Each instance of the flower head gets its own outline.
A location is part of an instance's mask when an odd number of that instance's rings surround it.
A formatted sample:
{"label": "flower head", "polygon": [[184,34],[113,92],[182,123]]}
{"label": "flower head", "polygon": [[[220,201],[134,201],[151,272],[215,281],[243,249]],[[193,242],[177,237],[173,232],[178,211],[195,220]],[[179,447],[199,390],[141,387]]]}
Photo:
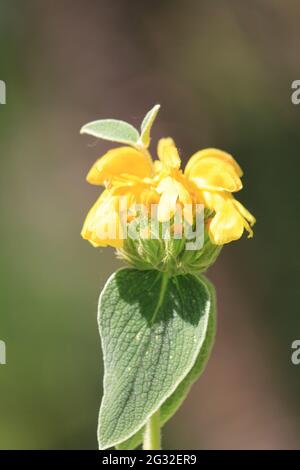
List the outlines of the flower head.
{"label": "flower head", "polygon": [[[190,158],[184,170],[181,169],[181,162],[178,150],[172,138],[164,138],[159,140],[157,149],[158,159],[153,161],[146,147],[150,141],[150,129],[144,130],[136,142],[130,142],[128,146],[114,148],[97,160],[88,173],[87,178],[88,182],[95,185],[101,185],[106,188],[88,214],[82,230],[82,236],[96,246],[112,246],[122,250],[126,236],[126,228],[128,223],[151,210],[152,205],[157,205],[156,217],[159,225],[169,221],[173,224],[173,234],[177,234],[181,225],[174,220],[178,211],[183,210],[185,220],[190,226],[194,225],[197,205],[202,204],[205,210],[205,229],[211,245],[220,246],[240,238],[246,229],[249,238],[253,236],[252,227],[256,220],[239,201],[232,195],[242,189],[242,171],[236,160],[228,153],[212,147],[198,151]],[[121,202],[125,204],[129,211],[121,211]],[[149,226],[140,233],[149,233]],[[143,132],[148,134],[143,140]],[[187,211],[187,205],[191,210]]]}

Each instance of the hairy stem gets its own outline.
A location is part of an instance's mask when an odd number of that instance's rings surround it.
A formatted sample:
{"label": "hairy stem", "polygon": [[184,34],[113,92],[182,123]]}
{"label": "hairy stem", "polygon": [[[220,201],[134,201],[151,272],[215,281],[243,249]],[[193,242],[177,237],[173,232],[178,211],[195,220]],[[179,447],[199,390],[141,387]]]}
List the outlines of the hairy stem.
{"label": "hairy stem", "polygon": [[160,431],[160,410],[159,410],[151,416],[148,421],[146,425],[144,436],[143,445],[143,449],[146,450],[160,450],[160,442],[161,438]]}

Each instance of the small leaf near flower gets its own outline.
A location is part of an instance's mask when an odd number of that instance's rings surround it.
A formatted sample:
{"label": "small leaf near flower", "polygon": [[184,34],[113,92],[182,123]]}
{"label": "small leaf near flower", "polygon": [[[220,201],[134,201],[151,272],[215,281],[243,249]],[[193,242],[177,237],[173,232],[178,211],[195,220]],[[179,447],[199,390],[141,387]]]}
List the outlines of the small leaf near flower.
{"label": "small leaf near flower", "polygon": [[140,141],[143,146],[147,148],[149,146],[150,142],[150,132],[155,119],[158,113],[160,108],[160,104],[157,104],[147,113],[141,125],[141,132]]}
{"label": "small leaf near flower", "polygon": [[120,120],[110,119],[104,119],[91,122],[83,126],[80,131],[81,134],[87,134],[99,138],[106,140],[123,143],[135,146],[139,139],[139,134],[137,130],[130,124],[126,122]]}

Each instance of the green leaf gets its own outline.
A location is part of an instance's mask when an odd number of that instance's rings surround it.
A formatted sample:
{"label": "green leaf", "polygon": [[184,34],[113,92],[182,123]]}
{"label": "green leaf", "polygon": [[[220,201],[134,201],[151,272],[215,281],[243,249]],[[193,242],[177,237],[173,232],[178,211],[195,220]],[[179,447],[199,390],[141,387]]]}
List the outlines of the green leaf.
{"label": "green leaf", "polygon": [[150,133],[152,126],[160,108],[160,104],[157,104],[147,113],[141,125],[141,132],[140,141],[143,145],[143,146],[147,148],[149,146],[150,142]]}
{"label": "green leaf", "polygon": [[94,121],[87,124],[82,127],[80,131],[81,134],[88,134],[101,139],[133,145],[137,144],[139,137],[139,133],[133,126],[126,122],[120,120],[110,119],[104,119],[102,120]]}
{"label": "green leaf", "polygon": [[[204,370],[213,346],[216,329],[216,301],[215,290],[212,284],[203,276],[198,276],[199,282],[205,284],[210,293],[211,303],[211,310],[209,315],[208,326],[206,336],[195,363],[191,370],[182,382],[178,386],[172,395],[165,401],[161,407],[160,416],[162,426],[175,414],[189,393],[191,387],[197,380],[200,377]],[[143,427],[133,436],[116,447],[121,450],[129,450],[134,449],[142,443],[144,430]]]}
{"label": "green leaf", "polygon": [[184,380],[189,381],[188,377],[196,363],[208,332],[209,319],[213,301],[211,291],[203,280],[190,274],[169,278],[157,271],[140,271],[132,269],[123,269],[111,275],[100,297],[98,318],[103,350],[105,372],[104,377],[104,394],[100,409],[98,435],[100,449],[112,447],[122,443],[141,430],[151,415],[166,402],[166,420],[179,405],[180,400],[178,396],[185,396],[190,385],[185,384],[177,397],[176,392]]}

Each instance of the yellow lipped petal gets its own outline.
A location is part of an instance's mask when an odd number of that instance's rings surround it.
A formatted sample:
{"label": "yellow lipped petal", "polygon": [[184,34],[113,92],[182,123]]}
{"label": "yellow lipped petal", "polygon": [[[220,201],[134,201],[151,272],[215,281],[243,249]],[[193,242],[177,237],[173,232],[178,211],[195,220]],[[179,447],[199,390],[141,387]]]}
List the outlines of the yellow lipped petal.
{"label": "yellow lipped petal", "polygon": [[245,227],[243,218],[236,209],[230,200],[229,200],[224,203],[222,207],[216,214],[212,219],[209,226],[209,234],[211,239],[214,244],[219,245],[223,245],[232,241],[239,239],[242,235]]}
{"label": "yellow lipped petal", "polygon": [[240,177],[244,174],[241,168],[234,158],[228,153],[224,151],[214,148],[206,148],[195,153],[189,160],[186,166],[185,170],[185,174],[188,176],[193,169],[196,164],[201,160],[207,158],[215,158],[226,163],[230,164],[233,168],[238,176]]}
{"label": "yellow lipped petal", "polygon": [[181,162],[178,151],[172,138],[163,138],[159,140],[158,144],[157,153],[160,160],[163,164],[169,168],[178,169],[180,168]]}
{"label": "yellow lipped petal", "polygon": [[239,239],[242,235],[245,228],[248,233],[248,238],[254,237],[251,227],[255,223],[255,219],[253,215],[238,201],[229,193],[206,193],[205,191],[204,196],[206,203],[209,202],[210,207],[208,208],[215,210],[215,215],[210,222],[209,229],[210,236],[213,242],[218,245],[224,244]]}
{"label": "yellow lipped petal", "polygon": [[114,176],[121,175],[125,173],[140,177],[141,178],[147,177],[151,175],[153,169],[153,165],[149,156],[131,147],[120,147],[110,150],[103,156],[94,163],[87,176],[87,181],[92,184],[99,185],[103,184],[107,180]]}
{"label": "yellow lipped petal", "polygon": [[123,247],[123,234],[120,220],[118,198],[112,196],[108,190],[105,190],[98,199],[88,213],[81,232],[81,236],[90,242],[94,247],[103,246],[111,246],[117,248]]}
{"label": "yellow lipped petal", "polygon": [[239,191],[242,187],[242,183],[234,167],[229,163],[213,157],[200,158],[185,174],[188,178],[193,181],[199,188],[214,191],[223,191],[234,192]]}

